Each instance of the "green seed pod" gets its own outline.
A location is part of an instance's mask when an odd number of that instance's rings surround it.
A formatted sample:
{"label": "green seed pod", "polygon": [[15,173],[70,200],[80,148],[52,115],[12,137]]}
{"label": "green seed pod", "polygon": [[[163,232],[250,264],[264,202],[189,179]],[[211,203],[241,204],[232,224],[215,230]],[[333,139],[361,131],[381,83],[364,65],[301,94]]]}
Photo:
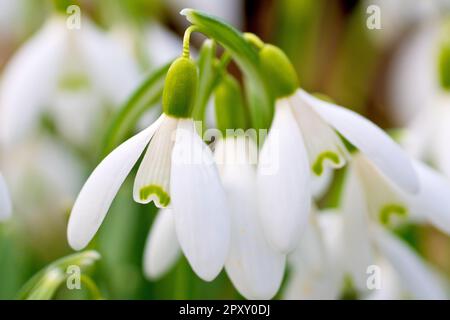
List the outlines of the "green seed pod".
{"label": "green seed pod", "polygon": [[246,127],[245,111],[244,106],[244,101],[239,83],[230,75],[226,74],[222,78],[220,83],[216,87],[214,94],[216,114],[216,118],[217,128],[225,135],[227,129],[245,129]]}
{"label": "green seed pod", "polygon": [[278,98],[288,96],[294,93],[299,87],[299,81],[295,70],[291,62],[282,50],[275,46],[266,44],[259,52],[260,60],[262,69],[267,82],[275,98]]}
{"label": "green seed pod", "polygon": [[179,118],[186,118],[191,116],[197,89],[198,76],[196,64],[189,58],[180,57],[173,62],[168,71],[165,81],[163,93],[163,110],[165,114]]}

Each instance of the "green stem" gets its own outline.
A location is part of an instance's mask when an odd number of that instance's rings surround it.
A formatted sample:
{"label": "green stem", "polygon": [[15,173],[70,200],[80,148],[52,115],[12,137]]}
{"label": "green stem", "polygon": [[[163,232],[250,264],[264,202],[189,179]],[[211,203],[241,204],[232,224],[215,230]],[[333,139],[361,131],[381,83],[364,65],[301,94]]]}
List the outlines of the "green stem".
{"label": "green stem", "polygon": [[80,279],[81,283],[85,284],[91,296],[94,300],[102,300],[103,298],[99,289],[95,283],[90,277],[82,274]]}
{"label": "green stem", "polygon": [[191,26],[187,28],[184,34],[183,41],[183,49],[182,56],[185,58],[189,58],[190,56],[190,37],[192,33],[198,30],[199,29],[195,26]]}

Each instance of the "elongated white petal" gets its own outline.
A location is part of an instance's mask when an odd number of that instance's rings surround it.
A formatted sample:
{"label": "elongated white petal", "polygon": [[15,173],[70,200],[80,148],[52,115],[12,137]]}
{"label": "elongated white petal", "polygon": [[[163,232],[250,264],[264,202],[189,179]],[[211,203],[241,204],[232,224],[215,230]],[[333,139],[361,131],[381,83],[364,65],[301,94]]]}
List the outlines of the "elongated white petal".
{"label": "elongated white petal", "polygon": [[343,227],[344,233],[343,239],[344,243],[344,257],[345,268],[352,277],[354,284],[357,289],[362,291],[366,290],[366,280],[367,276],[366,272],[368,267],[373,264],[373,258],[372,249],[369,236],[369,214],[366,202],[363,186],[352,166],[350,166],[349,171],[346,177],[342,200]]}
{"label": "elongated white petal", "polygon": [[119,105],[130,94],[137,84],[139,80],[139,75],[137,67],[133,59],[110,35],[106,34],[97,28],[88,19],[82,20],[82,29],[72,31],[75,37],[76,45],[87,72],[90,74],[90,79],[98,90],[115,105]]}
{"label": "elongated white petal", "polygon": [[400,279],[402,287],[406,288],[409,293],[416,299],[446,299],[445,291],[437,274],[404,242],[380,228],[378,228],[374,234],[374,238],[380,251],[384,254],[389,261],[396,270]]}
{"label": "elongated white petal", "polygon": [[[311,220],[301,239],[299,247],[293,253],[290,257],[291,269],[291,275],[288,281],[284,294],[284,298],[289,299],[337,299],[339,295],[342,283],[342,270],[336,262],[332,254],[332,248],[328,246],[328,241],[324,238],[330,236],[324,232],[330,231],[333,241],[339,240],[333,237],[338,233],[341,234],[340,226],[336,229],[337,225],[333,225],[332,230],[328,229],[331,224],[324,223],[327,229],[321,229],[323,224],[314,219],[326,214],[312,214]],[[333,247],[338,244],[333,242]]]}
{"label": "elongated white petal", "polygon": [[9,192],[5,181],[1,173],[0,174],[0,221],[4,221],[5,220],[11,216],[12,209],[12,205]]}
{"label": "elongated white petal", "polygon": [[227,273],[237,290],[247,299],[271,299],[278,291],[283,277],[285,265],[285,255],[277,252],[269,245],[264,235],[258,213],[257,198],[254,196],[256,192],[256,169],[251,163],[250,154],[254,154],[257,149],[253,141],[242,137],[236,138],[227,138],[225,142],[220,139],[216,146],[215,154],[225,162],[219,167],[222,180],[227,195],[231,216],[231,242],[230,251],[225,266]]}
{"label": "elongated white petal", "polygon": [[5,68],[0,89],[0,137],[3,144],[12,144],[34,126],[40,111],[44,108],[57,84],[58,73],[63,60],[66,47],[65,37],[67,32],[64,19],[54,18],[48,21],[15,55]]}
{"label": "elongated white petal", "polygon": [[284,99],[277,102],[275,117],[270,131],[261,151],[258,168],[258,185],[261,219],[266,236],[273,247],[283,253],[287,253],[293,250],[298,244],[302,230],[307,223],[310,210],[311,200],[310,169],[302,136],[292,113],[288,100]]}
{"label": "elongated white petal", "polygon": [[193,121],[184,119],[179,121],[172,158],[171,185],[172,208],[174,213],[176,230],[181,247],[190,264],[197,275],[206,281],[211,281],[217,276],[223,267],[229,251],[230,239],[230,221],[225,192],[221,184],[218,172],[211,152],[196,133]]}
{"label": "elongated white petal", "polygon": [[301,130],[308,153],[311,169],[315,176],[321,176],[327,168],[341,168],[346,164],[346,160],[349,156],[347,151],[341,140],[336,133],[305,101],[301,99],[299,95],[293,95],[289,100],[294,114]]}
{"label": "elongated white petal", "polygon": [[175,225],[173,213],[170,209],[164,209],[159,211],[151,228],[147,240],[144,255],[144,272],[149,279],[157,279],[164,275],[175,263],[180,254],[180,249],[175,230]]}
{"label": "elongated white petal", "polygon": [[444,232],[450,234],[450,181],[440,174],[426,165],[417,161],[413,163],[415,168],[418,173],[421,185],[422,186],[419,195],[409,196],[408,197],[413,212],[417,215],[424,216],[435,226]]}
{"label": "elongated white petal", "polygon": [[80,250],[86,246],[95,234],[100,226],[110,206],[120,187],[140,156],[164,117],[162,115],[159,120],[143,131],[126,141],[109,154],[96,168],[85,183],[76,200],[71,213],[68,226],[68,239],[70,246],[76,250]]}
{"label": "elongated white petal", "polygon": [[310,95],[302,90],[298,90],[299,97],[315,110],[320,116],[344,136],[351,143],[363,153],[385,174],[395,183],[406,191],[416,193],[419,189],[419,182],[410,160],[397,144],[386,134],[379,128],[370,121],[350,110],[327,102]]}
{"label": "elongated white petal", "polygon": [[160,208],[168,206],[170,202],[170,179],[172,152],[175,139],[174,133],[176,131],[178,120],[174,118],[166,116],[153,137],[148,147],[145,155],[141,163],[134,182],[133,197],[136,202],[145,204],[154,201],[156,206]]}

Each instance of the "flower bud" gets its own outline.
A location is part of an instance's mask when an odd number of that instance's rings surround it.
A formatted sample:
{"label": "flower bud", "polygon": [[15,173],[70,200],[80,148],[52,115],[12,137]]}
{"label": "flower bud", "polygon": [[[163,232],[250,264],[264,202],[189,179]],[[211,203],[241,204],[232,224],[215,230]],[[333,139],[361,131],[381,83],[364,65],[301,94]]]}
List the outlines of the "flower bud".
{"label": "flower bud", "polygon": [[299,81],[296,72],[291,62],[282,50],[275,46],[267,44],[259,51],[260,60],[262,69],[267,82],[275,98],[279,98],[291,95],[299,88]]}
{"label": "flower bud", "polygon": [[168,71],[165,81],[163,93],[163,110],[165,114],[179,118],[185,118],[190,117],[194,105],[198,79],[197,67],[193,60],[184,57],[180,57],[173,62]]}
{"label": "flower bud", "polygon": [[224,135],[227,129],[245,129],[246,125],[245,116],[244,101],[240,87],[237,81],[231,76],[227,74],[223,76],[220,83],[216,87],[215,92],[215,96],[216,119],[217,127]]}

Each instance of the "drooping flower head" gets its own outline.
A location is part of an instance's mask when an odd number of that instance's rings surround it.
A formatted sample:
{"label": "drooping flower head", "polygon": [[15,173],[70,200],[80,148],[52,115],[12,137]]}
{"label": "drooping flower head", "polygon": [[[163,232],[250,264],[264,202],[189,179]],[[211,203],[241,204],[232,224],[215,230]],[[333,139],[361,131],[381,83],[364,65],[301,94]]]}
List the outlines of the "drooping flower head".
{"label": "drooping flower head", "polygon": [[147,128],[125,142],[108,155],[93,172],[82,189],[73,208],[68,227],[68,237],[70,245],[78,250],[86,246],[100,226],[118,190],[141,155],[147,149],[138,169],[134,184],[133,197],[136,202],[146,204],[152,201],[160,208],[170,207],[171,211],[165,213],[173,215],[177,237],[183,251],[195,272],[203,279],[209,281],[215,278],[222,268],[228,252],[230,233],[229,218],[225,196],[211,152],[198,135],[191,116],[197,84],[197,67],[189,57],[183,56],[174,61],[167,73],[163,95],[163,113],[158,120]]}

